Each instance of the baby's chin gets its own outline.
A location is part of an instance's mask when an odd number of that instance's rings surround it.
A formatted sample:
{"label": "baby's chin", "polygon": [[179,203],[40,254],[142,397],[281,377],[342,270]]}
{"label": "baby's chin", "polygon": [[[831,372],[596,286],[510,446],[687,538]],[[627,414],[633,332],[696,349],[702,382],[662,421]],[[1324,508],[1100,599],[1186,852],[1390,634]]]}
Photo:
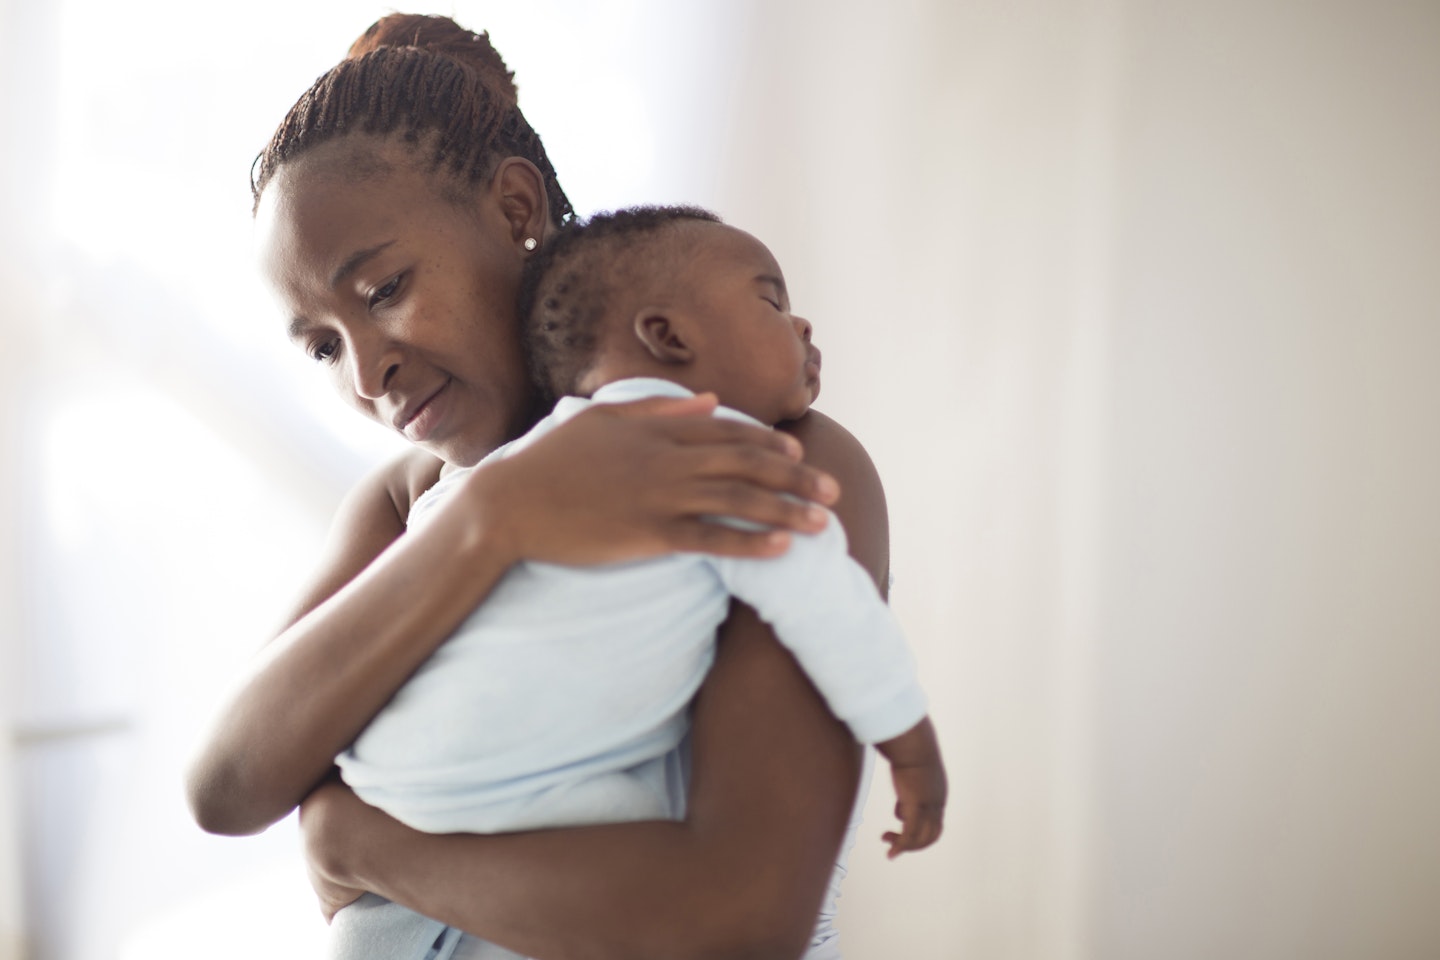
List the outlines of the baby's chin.
{"label": "baby's chin", "polygon": [[803,405],[798,405],[793,416],[786,416],[786,420],[798,420],[806,414],[819,396],[820,390],[820,382],[818,376],[806,381],[803,397]]}
{"label": "baby's chin", "polygon": [[799,404],[782,412],[781,416],[775,420],[775,423],[785,423],[797,421],[803,418],[809,411],[814,401],[815,396],[818,396],[818,386],[811,394],[810,399],[803,404]]}

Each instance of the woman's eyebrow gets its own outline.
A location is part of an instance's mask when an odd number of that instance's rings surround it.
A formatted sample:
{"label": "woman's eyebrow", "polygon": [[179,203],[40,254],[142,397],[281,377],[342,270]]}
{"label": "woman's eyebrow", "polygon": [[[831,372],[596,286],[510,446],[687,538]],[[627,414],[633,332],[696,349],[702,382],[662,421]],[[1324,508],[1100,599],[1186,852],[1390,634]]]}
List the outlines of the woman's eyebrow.
{"label": "woman's eyebrow", "polygon": [[330,281],[330,289],[335,289],[351,274],[366,262],[394,243],[393,239],[368,248],[354,252],[343,262],[339,266],[332,275]]}

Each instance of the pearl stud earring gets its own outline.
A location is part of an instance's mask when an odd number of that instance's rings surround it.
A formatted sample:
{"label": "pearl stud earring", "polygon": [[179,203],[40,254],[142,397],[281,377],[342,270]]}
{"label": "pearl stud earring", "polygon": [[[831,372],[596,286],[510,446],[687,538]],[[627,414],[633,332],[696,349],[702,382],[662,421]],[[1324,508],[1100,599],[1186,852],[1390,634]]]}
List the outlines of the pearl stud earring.
{"label": "pearl stud earring", "polygon": [[538,240],[533,237],[528,237],[524,240],[523,245],[524,249],[528,252],[533,252],[538,246]]}

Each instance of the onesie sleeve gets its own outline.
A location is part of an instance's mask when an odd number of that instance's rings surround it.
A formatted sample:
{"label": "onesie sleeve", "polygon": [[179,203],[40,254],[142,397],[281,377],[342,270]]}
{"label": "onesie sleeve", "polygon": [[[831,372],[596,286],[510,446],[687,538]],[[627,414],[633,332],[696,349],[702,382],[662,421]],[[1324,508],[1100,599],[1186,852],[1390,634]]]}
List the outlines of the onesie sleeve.
{"label": "onesie sleeve", "polygon": [[713,558],[715,568],[731,594],[753,607],[774,630],[781,643],[794,654],[835,715],[849,726],[858,740],[865,743],[883,742],[908,730],[926,716],[926,699],[918,681],[915,664],[896,618],[880,596],[868,574],[849,554],[842,523],[832,513],[825,528],[816,535],[794,535],[790,549],[779,557],[763,559]]}

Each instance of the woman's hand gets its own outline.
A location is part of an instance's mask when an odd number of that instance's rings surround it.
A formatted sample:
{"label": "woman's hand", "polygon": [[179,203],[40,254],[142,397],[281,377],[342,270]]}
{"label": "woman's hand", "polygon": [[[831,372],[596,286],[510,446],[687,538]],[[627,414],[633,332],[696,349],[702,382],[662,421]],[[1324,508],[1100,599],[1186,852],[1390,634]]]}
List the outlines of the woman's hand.
{"label": "woman's hand", "polygon": [[339,867],[340,850],[336,841],[342,842],[345,832],[341,827],[341,822],[354,805],[364,805],[337,776],[333,774],[301,803],[299,816],[310,883],[316,894],[326,922],[330,923],[338,911],[356,900],[366,892],[345,882]]}
{"label": "woman's hand", "polygon": [[[830,475],[800,462],[801,444],[785,433],[709,416],[717,401],[708,394],[689,398],[658,398],[626,404],[597,404],[513,456],[476,471],[466,487],[481,502],[486,524],[495,541],[509,546],[511,558],[573,564],[616,562],[676,551],[700,551],[722,555],[770,556],[786,550],[790,531],[814,532],[824,526],[825,515],[808,501],[830,505],[839,498],[839,486]],[[703,519],[715,515],[740,518],[764,526],[763,530],[742,530]]]}

